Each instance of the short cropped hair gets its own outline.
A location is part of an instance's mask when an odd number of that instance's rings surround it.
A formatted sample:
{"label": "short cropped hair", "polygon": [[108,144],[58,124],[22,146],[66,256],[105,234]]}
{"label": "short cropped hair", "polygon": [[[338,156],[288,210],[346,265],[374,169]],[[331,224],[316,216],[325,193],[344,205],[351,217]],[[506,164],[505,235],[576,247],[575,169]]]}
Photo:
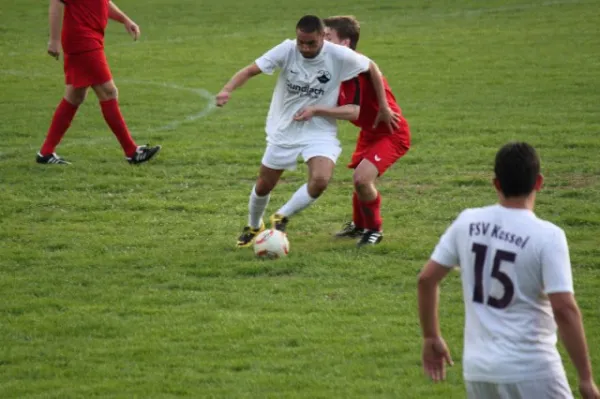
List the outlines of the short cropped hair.
{"label": "short cropped hair", "polygon": [[312,32],[323,33],[324,31],[324,26],[322,20],[318,17],[314,15],[305,15],[297,22],[296,29],[301,31],[305,33],[314,33]]}
{"label": "short cropped hair", "polygon": [[496,178],[499,182],[501,191],[505,197],[516,197],[529,195],[534,189],[537,177],[540,173],[540,159],[535,149],[527,143],[523,142],[510,142],[502,147],[497,153],[495,159],[495,165],[494,169]]}

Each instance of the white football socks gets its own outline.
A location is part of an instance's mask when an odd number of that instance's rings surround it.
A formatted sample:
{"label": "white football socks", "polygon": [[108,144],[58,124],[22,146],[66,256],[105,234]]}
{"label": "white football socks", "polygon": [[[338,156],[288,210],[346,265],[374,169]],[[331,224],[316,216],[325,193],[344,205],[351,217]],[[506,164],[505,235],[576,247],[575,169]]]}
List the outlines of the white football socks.
{"label": "white football socks", "polygon": [[277,213],[285,217],[289,217],[303,210],[309,206],[316,201],[316,198],[311,197],[308,191],[308,185],[304,184],[295,192],[291,198]]}
{"label": "white football socks", "polygon": [[251,193],[248,206],[249,210],[249,221],[248,223],[251,228],[256,229],[260,227],[263,216],[266,208],[269,202],[270,194],[261,197],[256,194],[256,186],[254,186]]}

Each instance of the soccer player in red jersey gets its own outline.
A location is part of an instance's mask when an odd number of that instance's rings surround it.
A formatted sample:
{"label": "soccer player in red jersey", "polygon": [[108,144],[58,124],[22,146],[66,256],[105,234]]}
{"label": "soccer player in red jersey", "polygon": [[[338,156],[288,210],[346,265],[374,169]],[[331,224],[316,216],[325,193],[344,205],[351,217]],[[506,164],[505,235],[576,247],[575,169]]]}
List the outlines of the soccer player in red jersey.
{"label": "soccer player in red jersey", "polygon": [[[408,151],[410,147],[410,133],[408,124],[401,114],[401,110],[385,78],[384,85],[387,103],[395,116],[394,128],[390,130],[388,126],[382,124],[374,125],[379,106],[372,84],[368,76],[361,74],[357,78],[342,83],[337,108],[314,107],[306,108],[296,115],[296,120],[304,120],[316,116],[326,116],[348,120],[361,129],[349,167],[354,169],[353,178],[355,190],[353,194],[353,220],[345,224],[343,228],[336,236],[355,238],[359,237],[358,246],[378,244],[382,239],[381,197],[375,185],[376,179]],[[326,30],[326,39],[334,43],[346,46],[355,50],[359,39],[360,25],[353,16],[338,16],[324,19]]]}
{"label": "soccer player in red jersey", "polygon": [[[64,53],[64,68],[66,88],[64,97],[59,104],[55,112],[46,138],[36,158],[37,163],[48,164],[70,164],[54,152],[71,123],[79,107],[85,99],[89,86],[93,89],[99,100],[103,116],[121,145],[129,163],[136,164],[146,162],[159,152],[161,146],[137,146],[131,136],[119,108],[117,97],[118,92],[112,77],[104,52],[104,32],[109,18],[122,23],[129,34],[137,41],[140,34],[140,28],[110,0],[50,0],[49,13],[50,39],[48,45],[48,54],[57,59],[59,58],[61,46]],[[61,34],[61,16],[63,21]]]}

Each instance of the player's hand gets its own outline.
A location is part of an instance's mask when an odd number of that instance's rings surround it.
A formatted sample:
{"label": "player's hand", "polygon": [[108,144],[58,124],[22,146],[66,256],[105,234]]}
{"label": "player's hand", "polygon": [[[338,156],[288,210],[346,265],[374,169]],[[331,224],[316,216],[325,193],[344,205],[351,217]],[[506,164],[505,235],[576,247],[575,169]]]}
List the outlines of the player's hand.
{"label": "player's hand", "polygon": [[58,60],[59,59],[61,46],[60,41],[56,40],[50,40],[48,44],[48,46],[47,53],[54,58]]}
{"label": "player's hand", "polygon": [[400,114],[392,111],[388,106],[384,108],[380,108],[378,112],[374,123],[372,128],[376,128],[380,123],[384,123],[388,128],[391,133],[399,127]]}
{"label": "player's hand", "polygon": [[445,368],[446,364],[452,366],[453,362],[451,358],[449,350],[443,338],[439,337],[440,338],[427,338],[423,339],[422,357],[424,371],[434,382],[445,380]]}
{"label": "player's hand", "polygon": [[216,97],[216,104],[219,108],[220,107],[224,106],[229,100],[231,96],[231,92],[225,89],[220,92],[219,92]]}
{"label": "player's hand", "polygon": [[597,387],[593,381],[594,380],[589,380],[587,381],[580,381],[579,384],[579,390],[581,395],[583,399],[600,399],[600,393]]}
{"label": "player's hand", "polygon": [[137,41],[141,34],[140,28],[139,27],[136,23],[129,19],[126,19],[124,23],[125,28],[128,34],[132,37],[134,41]]}
{"label": "player's hand", "polygon": [[313,107],[309,106],[298,111],[294,116],[294,120],[297,121],[307,121],[311,119],[314,115],[315,114],[315,110]]}

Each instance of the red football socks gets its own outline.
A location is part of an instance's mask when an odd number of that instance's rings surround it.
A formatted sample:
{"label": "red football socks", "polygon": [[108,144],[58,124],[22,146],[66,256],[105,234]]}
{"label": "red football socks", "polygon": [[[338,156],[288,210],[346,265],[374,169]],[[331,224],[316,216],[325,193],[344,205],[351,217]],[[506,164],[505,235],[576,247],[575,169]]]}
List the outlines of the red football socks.
{"label": "red football socks", "polygon": [[70,103],[63,98],[59,104],[53,116],[52,121],[45,140],[40,151],[41,155],[46,156],[53,153],[69,127],[77,111],[78,107]]}
{"label": "red football socks", "polygon": [[362,211],[364,223],[364,228],[371,230],[381,231],[382,221],[380,212],[381,202],[381,197],[378,192],[376,199],[371,201],[366,202],[360,201],[360,207]]}
{"label": "red football socks", "polygon": [[137,147],[130,134],[119,108],[117,99],[110,99],[112,100],[102,101],[100,103],[103,115],[105,120],[117,138],[127,157],[130,157],[134,155]]}
{"label": "red football socks", "polygon": [[354,191],[352,200],[353,204],[353,221],[356,227],[361,228],[361,229],[365,227],[364,215],[362,210],[361,203],[356,192],[357,191]]}

